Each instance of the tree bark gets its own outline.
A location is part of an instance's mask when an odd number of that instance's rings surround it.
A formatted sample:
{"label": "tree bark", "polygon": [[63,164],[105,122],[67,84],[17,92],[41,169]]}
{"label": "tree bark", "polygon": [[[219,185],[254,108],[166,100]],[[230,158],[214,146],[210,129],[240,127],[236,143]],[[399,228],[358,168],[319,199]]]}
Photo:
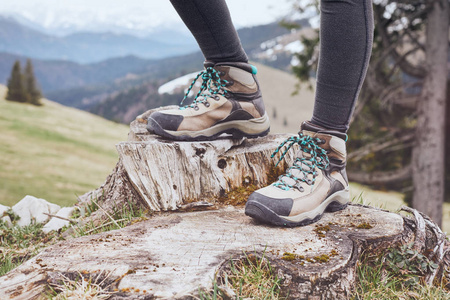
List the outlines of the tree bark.
{"label": "tree bark", "polygon": [[442,222],[442,206],[444,198],[445,146],[445,123],[446,101],[448,49],[449,17],[449,5],[448,0],[434,0],[428,15],[426,33],[426,60],[427,68],[422,93],[422,98],[418,105],[417,111],[418,119],[416,133],[416,140],[413,150],[412,167],[414,190],[412,203],[414,208],[431,217],[440,226]]}

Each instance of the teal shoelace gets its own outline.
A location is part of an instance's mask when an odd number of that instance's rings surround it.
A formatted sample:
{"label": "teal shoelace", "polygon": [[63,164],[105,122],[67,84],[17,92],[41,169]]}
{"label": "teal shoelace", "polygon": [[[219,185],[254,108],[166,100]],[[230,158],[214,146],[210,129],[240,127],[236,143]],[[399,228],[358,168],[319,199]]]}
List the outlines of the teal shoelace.
{"label": "teal shoelace", "polygon": [[[198,110],[198,104],[201,103],[205,104],[208,108],[209,104],[207,98],[214,98],[215,100],[219,100],[218,94],[224,95],[229,92],[223,88],[229,84],[229,82],[220,78],[220,72],[211,67],[207,67],[204,71],[200,72],[192,82],[180,104],[180,109],[182,110],[190,107],[195,109],[196,107]],[[203,79],[202,80],[202,84],[191,105],[182,105],[187,98],[192,89],[199,78]]]}
{"label": "teal shoelace", "polygon": [[[289,190],[293,188],[296,188],[303,192],[303,188],[299,185],[302,181],[309,185],[314,184],[317,174],[315,166],[323,170],[328,167],[329,163],[327,152],[318,145],[324,142],[320,139],[299,133],[299,136],[290,137],[281,143],[271,156],[272,159],[285,145],[286,147],[276,165],[278,165],[283,159],[291,147],[297,144],[302,152],[310,155],[295,158],[292,166],[286,169],[286,173],[278,177],[278,180],[274,183],[272,185],[285,190]],[[289,178],[295,181],[295,184],[290,184],[284,179]],[[297,169],[299,175],[295,176],[292,172]],[[312,174],[312,179],[307,176]],[[304,177],[298,177],[301,173]]]}

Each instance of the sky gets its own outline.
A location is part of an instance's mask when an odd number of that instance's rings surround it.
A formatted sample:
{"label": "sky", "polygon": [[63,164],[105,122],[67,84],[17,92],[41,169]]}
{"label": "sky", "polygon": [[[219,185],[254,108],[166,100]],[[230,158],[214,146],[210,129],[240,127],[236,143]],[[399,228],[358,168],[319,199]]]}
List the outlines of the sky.
{"label": "sky", "polygon": [[[2,0],[0,7],[0,14],[7,15],[18,15],[45,28],[51,29],[60,28],[76,28],[80,30],[86,29],[91,30],[96,28],[100,30],[104,27],[117,27],[146,31],[162,28],[185,30],[177,14],[168,0],[48,0],[16,0],[12,1]],[[290,12],[292,5],[292,0],[227,0],[234,24],[237,28],[268,23],[276,20]]]}

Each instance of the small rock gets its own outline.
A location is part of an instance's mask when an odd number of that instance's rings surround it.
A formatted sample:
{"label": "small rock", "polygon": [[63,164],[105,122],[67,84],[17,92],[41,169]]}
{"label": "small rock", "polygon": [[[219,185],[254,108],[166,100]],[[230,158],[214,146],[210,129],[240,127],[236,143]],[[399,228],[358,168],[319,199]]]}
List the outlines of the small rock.
{"label": "small rock", "polygon": [[0,204],[0,217],[3,216],[4,213],[10,209],[10,207],[3,205]]}
{"label": "small rock", "polygon": [[[57,231],[65,226],[68,226],[70,223],[70,221],[65,220],[55,217],[54,217],[43,227],[42,231],[46,233],[47,233],[53,230]],[[67,219],[71,218],[70,217],[76,209],[76,207],[63,207],[57,212],[56,216],[62,217]]]}
{"label": "small rock", "polygon": [[6,223],[8,227],[12,227],[12,222],[9,216],[5,214],[10,208],[11,207],[5,206],[0,204],[0,217],[1,221],[2,221]]}
{"label": "small rock", "polygon": [[9,227],[11,228],[13,225],[11,220],[9,216],[3,216],[1,220]]}
{"label": "small rock", "polygon": [[53,214],[57,213],[61,208],[59,205],[53,204],[43,199],[41,199],[28,195],[12,207],[13,212],[21,218],[17,221],[17,225],[23,227],[31,224],[32,220],[34,219],[36,223],[42,223],[47,221],[50,217],[43,213]]}

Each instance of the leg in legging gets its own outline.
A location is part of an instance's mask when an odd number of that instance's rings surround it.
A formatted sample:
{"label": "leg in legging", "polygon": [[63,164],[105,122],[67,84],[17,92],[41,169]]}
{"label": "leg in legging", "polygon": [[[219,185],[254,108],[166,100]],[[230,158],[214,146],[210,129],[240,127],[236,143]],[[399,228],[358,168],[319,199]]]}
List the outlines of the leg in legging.
{"label": "leg in legging", "polygon": [[370,57],[373,39],[373,16],[371,0],[321,0],[320,47],[320,51],[314,112],[311,123],[333,130],[344,132],[348,130],[350,118],[353,112],[355,103],[365,77]]}
{"label": "leg in legging", "polygon": [[240,40],[234,26],[227,6],[225,0],[171,0],[172,4],[182,19],[197,41],[207,61],[216,63],[223,62],[247,62],[248,58],[242,47]]}

